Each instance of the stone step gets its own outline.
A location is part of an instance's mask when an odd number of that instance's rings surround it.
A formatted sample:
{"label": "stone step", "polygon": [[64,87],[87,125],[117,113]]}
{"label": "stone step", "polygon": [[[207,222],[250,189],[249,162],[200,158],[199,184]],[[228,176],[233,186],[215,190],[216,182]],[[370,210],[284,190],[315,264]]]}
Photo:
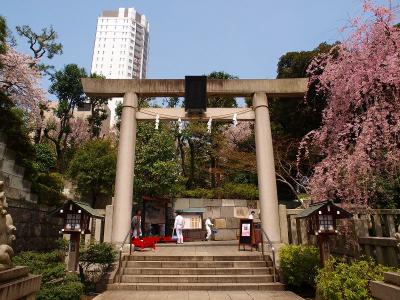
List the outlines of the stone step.
{"label": "stone step", "polygon": [[228,290],[232,291],[243,290],[257,290],[280,291],[284,291],[284,285],[280,283],[159,283],[156,285],[153,283],[115,283],[107,285],[107,290],[174,290],[189,290],[193,291],[202,290],[207,290],[211,291],[216,290]]}
{"label": "stone step", "polygon": [[273,262],[258,261],[125,261],[123,263],[123,267],[132,268],[236,268],[271,267]]}
{"label": "stone step", "polygon": [[395,285],[400,287],[400,273],[389,272],[385,272],[384,275],[384,282],[387,283]]}
{"label": "stone step", "polygon": [[123,275],[259,275],[272,274],[272,268],[264,267],[258,268],[125,268],[121,271]]}
{"label": "stone step", "polygon": [[400,299],[400,287],[395,285],[383,282],[375,281],[371,281],[370,284],[370,288],[372,296],[377,299],[382,300],[396,300]]}
{"label": "stone step", "polygon": [[[144,256],[136,255],[127,255],[123,258],[128,261],[263,261],[263,257],[260,255],[254,255],[232,256],[164,256],[148,255]],[[268,256],[265,256],[265,259],[270,261],[272,259]]]}
{"label": "stone step", "polygon": [[121,275],[121,283],[187,283],[251,283],[264,283],[273,282],[272,275],[206,275],[144,275]]}

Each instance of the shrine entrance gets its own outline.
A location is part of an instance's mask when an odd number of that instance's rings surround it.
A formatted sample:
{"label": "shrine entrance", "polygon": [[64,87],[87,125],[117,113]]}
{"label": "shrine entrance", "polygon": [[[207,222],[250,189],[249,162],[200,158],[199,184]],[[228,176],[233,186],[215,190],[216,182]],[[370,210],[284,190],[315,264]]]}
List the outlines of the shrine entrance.
{"label": "shrine entrance", "polygon": [[259,193],[259,199],[262,228],[273,243],[281,243],[279,214],[271,129],[268,102],[268,97],[303,97],[307,89],[307,79],[303,78],[290,79],[254,80],[246,80],[236,79],[220,80],[216,79],[206,80],[204,88],[205,96],[223,96],[252,97],[253,105],[249,108],[206,108],[194,98],[191,102],[191,107],[181,108],[138,108],[138,97],[182,97],[187,95],[188,89],[201,94],[201,82],[196,84],[194,79],[188,84],[186,80],[128,79],[100,79],[84,78],[82,81],[84,90],[87,96],[112,97],[124,97],[123,104],[118,151],[117,166],[115,185],[115,194],[113,206],[111,243],[116,244],[121,244],[130,228],[132,209],[133,186],[135,157],[136,129],[137,121],[144,120],[199,120],[205,121],[214,120],[232,120],[233,115],[236,120],[255,121],[256,156]]}

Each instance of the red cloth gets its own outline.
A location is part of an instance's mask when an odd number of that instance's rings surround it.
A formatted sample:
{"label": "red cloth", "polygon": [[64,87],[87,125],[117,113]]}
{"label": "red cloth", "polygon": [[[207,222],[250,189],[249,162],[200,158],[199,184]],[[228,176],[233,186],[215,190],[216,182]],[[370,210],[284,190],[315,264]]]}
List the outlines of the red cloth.
{"label": "red cloth", "polygon": [[154,251],[156,248],[156,242],[158,238],[146,237],[141,239],[137,238],[134,238],[132,242],[132,244],[136,247],[140,248],[143,250],[145,248],[152,248]]}

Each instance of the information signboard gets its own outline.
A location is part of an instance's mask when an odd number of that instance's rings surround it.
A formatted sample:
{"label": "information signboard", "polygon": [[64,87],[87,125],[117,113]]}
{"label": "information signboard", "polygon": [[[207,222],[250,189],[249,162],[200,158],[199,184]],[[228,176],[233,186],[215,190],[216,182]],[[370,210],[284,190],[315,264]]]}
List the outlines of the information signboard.
{"label": "information signboard", "polygon": [[239,244],[239,248],[240,250],[240,245],[249,245],[251,246],[253,244],[254,236],[253,220],[251,219],[241,219],[240,222],[240,227]]}

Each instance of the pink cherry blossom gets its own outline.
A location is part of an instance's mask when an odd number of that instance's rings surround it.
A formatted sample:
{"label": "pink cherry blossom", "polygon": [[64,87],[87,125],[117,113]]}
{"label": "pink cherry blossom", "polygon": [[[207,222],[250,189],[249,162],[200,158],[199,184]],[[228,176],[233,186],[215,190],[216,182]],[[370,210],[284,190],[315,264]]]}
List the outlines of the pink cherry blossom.
{"label": "pink cherry blossom", "polygon": [[35,119],[39,121],[39,105],[46,102],[45,94],[44,90],[40,87],[41,73],[34,65],[38,62],[30,56],[18,52],[9,46],[5,54],[0,54],[0,61],[2,65],[0,69],[0,90],[5,93],[14,104],[24,110],[32,114]]}
{"label": "pink cherry blossom", "polygon": [[368,201],[375,195],[380,188],[378,178],[389,180],[400,173],[400,30],[394,26],[395,8],[376,6],[370,1],[364,1],[364,14],[351,23],[349,36],[330,53],[316,58],[309,66],[310,84],[317,82],[317,91],[326,95],[327,103],[323,115],[322,127],[307,134],[300,145],[299,160],[306,156],[315,148],[322,159],[316,164],[310,183],[311,195],[313,199],[323,199],[334,196],[346,203],[353,203],[368,205]]}

